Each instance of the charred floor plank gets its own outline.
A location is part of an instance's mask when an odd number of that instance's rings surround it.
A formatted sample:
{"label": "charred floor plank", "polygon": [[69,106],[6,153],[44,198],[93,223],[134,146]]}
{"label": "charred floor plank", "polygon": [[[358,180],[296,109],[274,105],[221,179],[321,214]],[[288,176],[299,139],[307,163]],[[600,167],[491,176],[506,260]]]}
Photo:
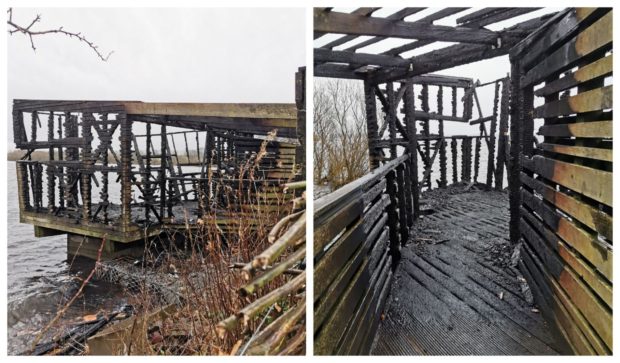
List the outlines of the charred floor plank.
{"label": "charred floor plank", "polygon": [[422,196],[423,208],[428,211],[414,226],[415,231],[402,252],[402,258],[397,269],[388,304],[371,353],[377,355],[544,355],[569,354],[565,343],[532,304],[519,271],[511,263],[512,250],[508,238],[508,196],[505,192],[487,191],[454,186],[427,192]]}

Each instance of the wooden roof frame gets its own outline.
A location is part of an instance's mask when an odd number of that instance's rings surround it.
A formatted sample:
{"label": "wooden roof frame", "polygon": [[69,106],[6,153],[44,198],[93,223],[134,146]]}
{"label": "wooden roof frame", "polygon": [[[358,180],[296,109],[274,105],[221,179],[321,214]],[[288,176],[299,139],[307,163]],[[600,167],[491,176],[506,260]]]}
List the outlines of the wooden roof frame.
{"label": "wooden roof frame", "polygon": [[288,137],[294,136],[297,125],[297,109],[295,103],[158,103],[134,101],[107,101],[31,100],[15,99],[13,107],[14,111],[29,112],[43,110],[57,112],[90,112],[94,113],[115,112],[125,112],[131,120],[199,130],[213,129],[246,131],[252,133],[265,134],[277,128],[279,136]]}
{"label": "wooden roof frame", "polygon": [[[525,38],[555,14],[548,14],[522,22],[499,31],[487,30],[486,26],[532,12],[541,8],[485,8],[457,18],[457,26],[452,27],[432,24],[437,20],[463,12],[468,8],[449,8],[441,9],[415,21],[406,21],[405,18],[419,12],[425,8],[404,8],[384,17],[372,16],[379,8],[359,8],[349,13],[337,12],[330,8],[314,8],[314,38],[317,39],[327,34],[342,34],[342,36],[320,47],[314,49],[314,76],[324,77],[369,80],[373,85],[417,76],[461,65],[508,54],[511,48]],[[389,38],[412,39],[409,43],[375,54],[358,50]],[[429,45],[438,41],[456,42],[457,44],[423,53],[409,58],[401,57],[402,53]],[[371,36],[368,40],[345,46],[360,36]]]}

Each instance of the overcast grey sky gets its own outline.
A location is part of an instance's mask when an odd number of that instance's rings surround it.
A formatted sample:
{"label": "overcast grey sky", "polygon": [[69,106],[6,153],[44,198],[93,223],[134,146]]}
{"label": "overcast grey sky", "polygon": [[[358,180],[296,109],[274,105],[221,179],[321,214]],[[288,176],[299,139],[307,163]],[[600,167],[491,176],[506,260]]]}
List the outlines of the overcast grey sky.
{"label": "overcast grey sky", "polygon": [[[483,83],[505,77],[510,71],[510,63],[507,55],[436,72],[438,74],[472,78]],[[560,10],[556,8],[544,8],[533,12],[488,26],[490,30],[501,30],[523,21]],[[411,40],[391,38],[357,50],[358,52],[377,54],[400,45],[411,42]],[[494,92],[494,86],[490,85],[477,89],[484,116],[492,115]],[[445,135],[467,134],[471,135],[479,133],[479,126],[472,126],[458,122],[445,122]],[[456,44],[448,42],[435,42],[430,45],[400,54],[404,58],[411,57],[437,49]],[[473,8],[434,22],[437,25],[456,26],[456,19],[466,14],[479,10],[479,8]],[[437,8],[429,8],[404,19],[408,21],[414,21],[440,9]],[[318,47],[328,43],[340,35],[329,34],[314,41],[314,46]],[[343,49],[371,38],[365,35],[335,48],[337,50]],[[383,8],[372,14],[375,16],[386,16],[398,10],[394,8]],[[436,104],[436,93],[429,93],[429,105],[432,111],[437,109]],[[351,12],[354,8],[334,8],[333,11]],[[450,91],[444,90],[444,99],[449,99]],[[436,122],[431,122],[431,131],[436,131]],[[474,105],[473,118],[478,118],[478,113]],[[449,103],[445,102],[444,110],[450,110]],[[461,107],[458,112],[463,112]],[[362,81],[351,81],[361,83]],[[416,88],[416,93],[420,92]],[[321,82],[320,78],[316,79]]]}
{"label": "overcast grey sky", "polygon": [[187,9],[164,8],[82,9],[76,8],[32,9],[14,8],[13,21],[28,25],[37,13],[43,17],[35,29],[45,29],[63,26],[65,30],[81,32],[98,45],[103,53],[114,51],[108,62],[103,62],[84,44],[60,35],[45,35],[35,38],[36,52],[31,49],[29,40],[19,33],[8,37],[8,79],[9,117],[7,138],[9,151],[14,148],[11,117],[11,106],[13,98],[48,99],[135,100],[157,102],[169,102],[294,103],[294,72],[305,63],[305,20],[304,9],[258,8],[207,9],[203,8]]}

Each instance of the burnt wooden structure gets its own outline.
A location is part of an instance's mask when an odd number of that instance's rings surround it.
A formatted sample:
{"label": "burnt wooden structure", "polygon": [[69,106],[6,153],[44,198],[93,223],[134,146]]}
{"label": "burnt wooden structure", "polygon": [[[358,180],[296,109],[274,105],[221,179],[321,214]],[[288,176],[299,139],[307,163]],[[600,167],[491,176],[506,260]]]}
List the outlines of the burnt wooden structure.
{"label": "burnt wooden structure", "polygon": [[[314,76],[358,80],[364,83],[370,167],[371,173],[315,202],[315,311],[314,336],[316,354],[459,354],[540,354],[611,354],[612,177],[611,142],[611,9],[568,9],[523,21],[498,30],[495,24],[539,9],[530,8],[487,8],[462,14],[467,8],[449,8],[431,11],[423,8],[406,8],[389,12],[374,8],[361,8],[345,13],[332,8],[314,8]],[[492,302],[483,291],[467,284],[480,284],[473,276],[481,273],[475,259],[505,242],[520,254],[519,270],[509,270],[531,286],[544,319],[534,318],[522,303],[514,312],[505,302]],[[407,312],[410,318],[390,327],[400,305],[386,299],[397,295],[402,299],[427,292],[438,297],[443,308],[457,307],[458,331],[451,324],[426,325],[423,309]],[[435,73],[444,69],[510,54],[511,70],[506,77],[481,84],[472,78],[451,77]],[[428,208],[438,197],[463,203],[445,211],[445,219],[432,219],[463,230],[447,239],[421,238],[448,246],[420,248],[418,228],[441,208]],[[487,213],[494,208],[509,210],[509,223],[482,223],[470,242],[460,240],[470,227],[455,220],[492,219]],[[474,324],[487,324],[476,339],[498,337],[485,346],[463,337],[460,348],[446,339],[478,327]],[[477,89],[493,86],[493,111],[483,114]],[[508,185],[508,196],[494,199],[486,212],[468,193],[499,193],[505,196]],[[489,274],[488,285],[505,292],[512,288],[500,268],[495,275]],[[449,133],[452,123],[467,123],[474,132],[460,136]],[[390,285],[392,280],[406,275],[414,278],[410,284],[422,290]],[[444,250],[459,257],[463,264],[434,258]],[[420,322],[429,335],[401,324]],[[435,25],[448,16],[455,20],[457,26]],[[455,295],[469,299],[463,307],[449,298]],[[466,196],[454,198],[434,193],[438,190]],[[415,348],[398,347],[399,341],[413,344]],[[535,96],[543,99],[542,106],[534,107]],[[458,44],[432,46],[441,40]],[[468,276],[467,282],[456,276],[459,272]],[[433,316],[442,309],[430,307]],[[397,38],[403,43],[383,42]],[[459,252],[470,247],[470,254]]]}
{"label": "burnt wooden structure", "polygon": [[[303,165],[305,149],[299,138],[305,123],[304,68],[300,68],[296,78],[296,104],[236,104],[152,103],[128,101],[13,100],[13,124],[15,147],[24,151],[24,156],[17,163],[18,197],[21,223],[34,224],[37,237],[59,234],[69,234],[69,253],[94,257],[101,238],[106,238],[105,255],[112,257],[122,253],[135,242],[161,233],[163,228],[182,229],[194,226],[206,212],[215,210],[220,228],[233,230],[237,219],[251,218],[258,204],[264,212],[277,207],[279,184],[305,178]],[[233,199],[224,192],[231,189],[252,191],[252,197]],[[48,154],[46,160],[33,159],[35,152],[43,150]],[[255,203],[254,198],[260,198],[260,203]]]}
{"label": "burnt wooden structure", "polygon": [[567,9],[515,47],[510,54],[514,78],[519,80],[513,84],[513,132],[512,155],[521,155],[511,173],[515,181],[511,187],[511,239],[523,241],[521,270],[527,275],[544,313],[556,322],[575,352],[581,354],[612,354],[612,267],[613,263],[612,146],[613,139],[612,128],[612,10],[608,9]]}

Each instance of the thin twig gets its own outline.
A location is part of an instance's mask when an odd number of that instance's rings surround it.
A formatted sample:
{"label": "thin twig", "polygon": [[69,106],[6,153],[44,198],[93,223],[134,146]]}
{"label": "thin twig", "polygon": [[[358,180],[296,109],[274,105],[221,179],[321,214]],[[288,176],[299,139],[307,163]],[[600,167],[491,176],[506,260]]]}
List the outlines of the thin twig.
{"label": "thin twig", "polygon": [[37,14],[36,16],[28,26],[21,26],[12,21],[12,8],[9,8],[7,12],[9,16],[7,23],[10,27],[8,31],[10,35],[17,33],[21,33],[29,37],[32,49],[36,52],[36,49],[33,38],[35,36],[50,34],[62,34],[67,36],[70,38],[75,38],[79,41],[87,44],[97,55],[105,63],[114,52],[115,51],[111,51],[105,56],[100,52],[99,47],[89,40],[79,32],[72,32],[64,30],[62,26],[56,29],[41,30],[37,31],[31,29],[35,24],[41,21],[41,15]]}

